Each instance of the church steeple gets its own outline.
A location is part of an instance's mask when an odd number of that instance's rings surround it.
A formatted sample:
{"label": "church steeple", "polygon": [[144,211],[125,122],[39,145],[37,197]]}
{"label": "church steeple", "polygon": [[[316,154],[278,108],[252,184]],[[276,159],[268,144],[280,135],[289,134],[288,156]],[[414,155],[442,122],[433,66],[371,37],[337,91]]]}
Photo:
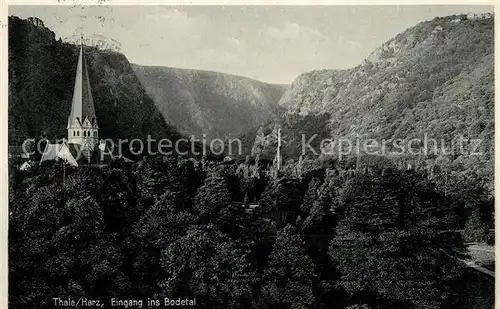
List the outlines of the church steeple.
{"label": "church steeple", "polygon": [[79,57],[77,66],[73,97],[71,111],[68,121],[68,139],[69,143],[79,144],[88,146],[93,149],[93,148],[98,141],[98,128],[90,85],[85,57],[83,42],[83,34],[81,40]]}

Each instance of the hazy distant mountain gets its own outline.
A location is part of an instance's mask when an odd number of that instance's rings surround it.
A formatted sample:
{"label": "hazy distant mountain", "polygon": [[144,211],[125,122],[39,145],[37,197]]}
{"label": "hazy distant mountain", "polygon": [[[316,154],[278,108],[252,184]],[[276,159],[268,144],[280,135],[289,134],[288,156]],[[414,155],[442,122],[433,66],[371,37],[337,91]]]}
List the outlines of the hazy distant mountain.
{"label": "hazy distant mountain", "polygon": [[[19,144],[26,138],[35,138],[46,137],[51,139],[67,137],[67,122],[70,111],[78,57],[78,47],[55,40],[55,34],[38,19],[32,18],[25,20],[9,16],[9,144]],[[167,124],[141,85],[124,55],[109,51],[99,51],[94,48],[86,47],[86,55],[94,104],[100,131],[99,136],[103,138],[120,138],[125,139],[146,138],[149,133],[154,137],[175,139],[180,136],[176,130]]]}
{"label": "hazy distant mountain", "polygon": [[[448,142],[461,135],[468,139],[482,139],[480,150],[485,154],[478,156],[459,155],[434,158],[440,165],[459,170],[472,170],[491,175],[493,171],[494,111],[494,23],[492,15],[458,15],[440,18],[420,23],[391,39],[376,50],[361,64],[354,68],[346,70],[321,70],[308,72],[298,76],[278,104],[287,110],[279,121],[283,127],[282,134],[285,140],[284,154],[296,158],[301,144],[301,133],[311,136],[317,132],[320,136],[355,138],[393,139],[400,138],[407,141],[427,133],[430,138],[443,139]],[[275,124],[271,123],[261,128],[264,135],[272,133]],[[272,154],[275,144],[270,144],[263,149]],[[257,144],[263,138],[256,138]]]}
{"label": "hazy distant mountain", "polygon": [[132,64],[132,68],[150,96],[153,100],[167,122],[173,125],[183,134],[193,134],[197,135],[206,134],[208,138],[234,136],[252,129],[276,117],[276,110],[277,104],[287,86],[270,84],[244,77],[208,71],[162,67],[152,67]]}

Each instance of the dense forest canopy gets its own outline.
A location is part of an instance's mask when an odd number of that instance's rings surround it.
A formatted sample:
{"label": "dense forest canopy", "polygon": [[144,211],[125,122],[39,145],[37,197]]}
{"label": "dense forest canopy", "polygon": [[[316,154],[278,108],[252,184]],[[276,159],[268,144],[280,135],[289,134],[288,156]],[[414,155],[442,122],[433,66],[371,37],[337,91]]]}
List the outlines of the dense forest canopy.
{"label": "dense forest canopy", "polygon": [[[197,304],[206,308],[459,308],[478,293],[475,289],[492,290],[488,282],[474,283],[474,292],[469,291],[477,275],[457,260],[466,256],[463,235],[454,231],[468,228],[467,212],[473,211],[483,218],[472,230],[488,229],[487,218],[491,219],[493,202],[481,187],[447,195],[423,173],[377,164],[364,171],[355,171],[338,162],[330,162],[330,167],[307,168],[298,178],[283,174],[275,179],[267,177],[266,167],[258,162],[214,162],[169,156],[148,159],[132,164],[118,163],[104,168],[84,167],[63,172],[61,164],[48,163],[31,172],[19,171],[11,174],[9,241],[10,304],[16,308],[30,308],[35,302],[44,308],[51,305],[52,297],[90,297],[107,302],[114,297],[125,299],[170,298],[196,298]],[[246,211],[240,205],[255,201],[260,205],[251,212]]]}

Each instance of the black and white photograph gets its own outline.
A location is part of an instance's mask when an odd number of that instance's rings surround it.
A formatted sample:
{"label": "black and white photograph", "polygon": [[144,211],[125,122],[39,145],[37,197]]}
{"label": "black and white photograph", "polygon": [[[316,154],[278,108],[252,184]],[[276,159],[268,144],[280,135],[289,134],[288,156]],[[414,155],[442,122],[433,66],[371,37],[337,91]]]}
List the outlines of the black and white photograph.
{"label": "black and white photograph", "polygon": [[4,203],[8,206],[7,256],[8,308],[205,308],[238,309],[495,309],[495,4],[467,4],[306,4],[214,4],[122,3],[110,0],[89,1],[59,0],[50,5],[9,3],[5,19],[0,23],[6,55],[4,72],[8,150]]}

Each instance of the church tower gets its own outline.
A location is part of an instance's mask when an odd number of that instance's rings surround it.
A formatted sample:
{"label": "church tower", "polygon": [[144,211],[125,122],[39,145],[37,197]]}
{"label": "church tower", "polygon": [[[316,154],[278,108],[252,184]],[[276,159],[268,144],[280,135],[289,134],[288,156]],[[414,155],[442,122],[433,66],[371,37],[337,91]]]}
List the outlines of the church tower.
{"label": "church tower", "polygon": [[82,35],[79,57],[77,67],[71,111],[68,121],[68,142],[71,144],[78,144],[90,151],[92,151],[99,140],[98,133],[98,126],[94,108],[93,101],[85,58],[83,42],[83,37]]}

